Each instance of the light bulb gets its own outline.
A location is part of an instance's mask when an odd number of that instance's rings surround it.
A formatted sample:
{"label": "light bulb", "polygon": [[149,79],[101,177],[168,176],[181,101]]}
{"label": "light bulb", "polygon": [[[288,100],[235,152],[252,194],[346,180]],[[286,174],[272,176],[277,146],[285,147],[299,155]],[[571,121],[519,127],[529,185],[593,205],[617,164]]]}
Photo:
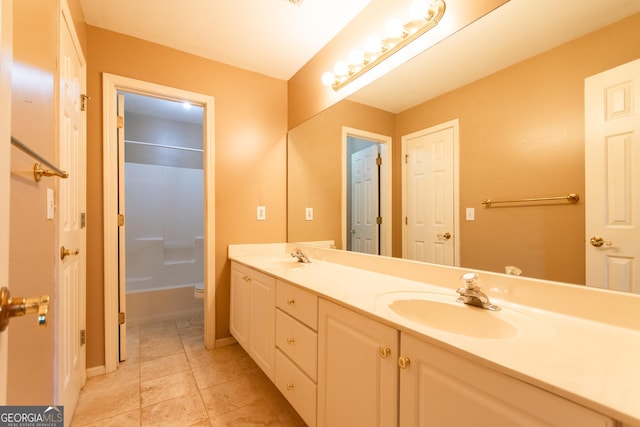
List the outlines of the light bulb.
{"label": "light bulb", "polygon": [[366,51],[369,53],[377,53],[381,50],[382,46],[382,41],[380,37],[376,35],[373,35],[368,38],[366,47]]}
{"label": "light bulb", "polygon": [[326,86],[331,86],[335,81],[336,80],[334,74],[330,72],[324,72],[321,78],[322,79],[322,83]]}
{"label": "light bulb", "polygon": [[402,23],[399,19],[395,18],[388,22],[386,29],[386,35],[390,38],[396,39],[401,37],[404,31],[404,27]]}
{"label": "light bulb", "polygon": [[414,20],[423,20],[427,17],[427,13],[429,9],[429,4],[427,0],[414,0],[411,5],[410,11],[411,19]]}
{"label": "light bulb", "polygon": [[337,76],[344,76],[348,74],[348,67],[346,63],[342,61],[340,61],[335,64],[334,69],[334,74]]}

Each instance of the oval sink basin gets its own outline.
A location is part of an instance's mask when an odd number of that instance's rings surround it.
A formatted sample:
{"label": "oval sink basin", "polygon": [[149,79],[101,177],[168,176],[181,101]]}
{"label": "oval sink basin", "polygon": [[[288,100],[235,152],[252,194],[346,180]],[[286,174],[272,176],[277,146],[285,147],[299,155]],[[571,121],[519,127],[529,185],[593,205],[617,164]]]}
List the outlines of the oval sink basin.
{"label": "oval sink basin", "polygon": [[388,306],[394,313],[410,321],[429,327],[457,334],[490,339],[502,339],[515,337],[518,333],[518,328],[502,318],[504,314],[503,310],[495,312],[455,302],[449,302],[420,298],[400,299],[391,302]]}

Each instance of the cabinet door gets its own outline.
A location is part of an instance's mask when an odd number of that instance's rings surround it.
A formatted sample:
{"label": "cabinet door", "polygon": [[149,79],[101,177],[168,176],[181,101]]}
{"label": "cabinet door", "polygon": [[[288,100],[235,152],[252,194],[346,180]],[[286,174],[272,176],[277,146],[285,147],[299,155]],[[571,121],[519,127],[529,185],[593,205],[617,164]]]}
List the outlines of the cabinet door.
{"label": "cabinet door", "polygon": [[602,415],[548,392],[476,364],[471,361],[403,333],[401,337],[401,357],[410,359],[408,365],[400,371],[400,425],[404,427],[417,426],[472,426],[476,427],[511,426],[602,426],[615,426],[614,421]]}
{"label": "cabinet door", "polygon": [[275,302],[276,290],[274,278],[255,271],[251,271],[248,290],[249,296],[249,326],[248,353],[263,370],[272,381],[274,380],[275,364]]}
{"label": "cabinet door", "polygon": [[398,332],[392,328],[320,298],[319,307],[318,344],[319,348],[318,373],[318,425],[334,427],[347,426],[380,426],[387,427],[397,425],[397,389],[398,371],[396,362],[398,355]]}
{"label": "cabinet door", "polygon": [[232,261],[231,266],[230,295],[230,331],[232,335],[245,350],[247,350],[249,321],[248,301],[248,278],[247,269],[233,262]]}

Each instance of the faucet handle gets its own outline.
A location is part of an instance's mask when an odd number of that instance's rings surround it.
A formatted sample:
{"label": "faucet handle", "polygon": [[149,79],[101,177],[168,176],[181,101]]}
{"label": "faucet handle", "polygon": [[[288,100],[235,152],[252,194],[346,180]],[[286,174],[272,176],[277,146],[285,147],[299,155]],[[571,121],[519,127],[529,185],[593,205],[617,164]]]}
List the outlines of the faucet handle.
{"label": "faucet handle", "polygon": [[479,285],[477,285],[478,274],[477,273],[469,272],[469,273],[462,274],[461,279],[464,283],[465,288],[470,290],[475,289],[479,289]]}

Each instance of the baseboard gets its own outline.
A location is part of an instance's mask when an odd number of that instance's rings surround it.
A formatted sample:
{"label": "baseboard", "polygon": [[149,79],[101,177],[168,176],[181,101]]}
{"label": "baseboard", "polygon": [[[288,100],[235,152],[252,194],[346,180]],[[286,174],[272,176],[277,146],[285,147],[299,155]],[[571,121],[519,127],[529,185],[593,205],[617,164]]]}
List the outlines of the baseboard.
{"label": "baseboard", "polygon": [[97,367],[88,368],[86,371],[87,375],[87,377],[93,377],[102,375],[106,373],[106,367],[103,365],[99,366],[95,366]]}
{"label": "baseboard", "polygon": [[237,342],[235,338],[233,337],[227,337],[225,338],[217,339],[215,343],[216,347],[216,348],[226,346],[235,344]]}

